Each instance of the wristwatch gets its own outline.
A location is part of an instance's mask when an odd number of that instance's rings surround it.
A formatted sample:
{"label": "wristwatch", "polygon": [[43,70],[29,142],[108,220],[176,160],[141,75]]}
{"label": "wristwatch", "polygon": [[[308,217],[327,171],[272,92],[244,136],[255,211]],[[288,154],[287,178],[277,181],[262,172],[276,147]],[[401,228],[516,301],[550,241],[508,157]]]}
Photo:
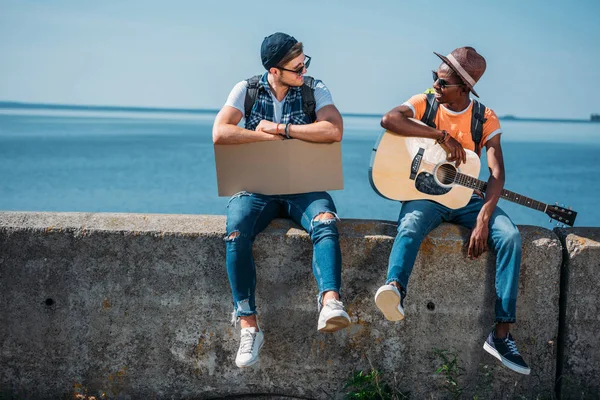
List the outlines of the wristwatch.
{"label": "wristwatch", "polygon": [[284,133],[285,131],[285,136],[287,139],[291,139],[291,136],[289,134],[289,129],[291,124],[289,121],[285,126]]}

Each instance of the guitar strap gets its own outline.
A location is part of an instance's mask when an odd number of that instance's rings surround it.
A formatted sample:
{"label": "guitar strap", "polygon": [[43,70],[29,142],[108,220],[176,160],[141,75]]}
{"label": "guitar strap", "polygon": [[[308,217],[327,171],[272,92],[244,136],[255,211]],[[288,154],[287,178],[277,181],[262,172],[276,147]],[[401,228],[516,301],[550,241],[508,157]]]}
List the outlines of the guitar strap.
{"label": "guitar strap", "polygon": [[[475,144],[476,153],[479,154],[480,150],[480,144],[483,132],[483,126],[487,119],[484,118],[486,107],[481,103],[476,100],[473,100],[473,105],[471,123],[471,131],[472,139]],[[438,109],[439,104],[435,99],[434,94],[426,94],[427,98],[426,109],[421,121],[431,127],[436,128],[435,119]]]}

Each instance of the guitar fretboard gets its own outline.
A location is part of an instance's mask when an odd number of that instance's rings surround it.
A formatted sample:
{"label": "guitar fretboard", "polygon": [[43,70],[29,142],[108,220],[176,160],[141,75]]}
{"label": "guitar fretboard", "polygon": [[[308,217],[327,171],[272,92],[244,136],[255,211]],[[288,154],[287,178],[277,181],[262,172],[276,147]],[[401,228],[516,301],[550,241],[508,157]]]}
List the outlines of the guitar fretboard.
{"label": "guitar fretboard", "polygon": [[[530,208],[540,211],[545,212],[548,206],[547,204],[538,201],[511,191],[503,189],[501,193],[501,198],[505,199]],[[458,172],[455,183],[476,190],[480,190],[481,192],[485,192],[487,187],[487,183],[478,179]]]}

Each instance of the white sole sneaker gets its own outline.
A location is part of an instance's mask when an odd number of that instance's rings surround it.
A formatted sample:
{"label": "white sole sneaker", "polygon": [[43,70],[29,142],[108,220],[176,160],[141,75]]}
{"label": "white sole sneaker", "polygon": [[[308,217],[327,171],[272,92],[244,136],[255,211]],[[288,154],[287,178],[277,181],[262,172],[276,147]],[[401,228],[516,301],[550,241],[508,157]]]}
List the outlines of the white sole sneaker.
{"label": "white sole sneaker", "polygon": [[335,332],[339,330],[343,329],[349,326],[350,324],[348,317],[344,316],[336,316],[330,318],[326,321],[322,322],[319,322],[318,331],[323,332]]}
{"label": "white sole sneaker", "polygon": [[[251,360],[245,363],[238,363],[238,361],[236,358],[236,366],[239,368],[246,368],[252,366],[257,363],[259,359],[258,354],[256,354],[258,355]],[[264,344],[264,342],[261,342],[258,348],[258,352],[261,350]]]}
{"label": "white sole sneaker", "polygon": [[384,285],[377,290],[375,297],[375,303],[386,319],[392,321],[399,321],[404,319],[404,311],[401,305],[401,297],[400,293],[396,287],[392,285]]}
{"label": "white sole sneaker", "polygon": [[264,344],[264,333],[261,331],[257,331],[258,327],[252,327],[250,328],[242,328],[240,335],[240,346],[237,353],[235,361],[236,366],[240,368],[245,368],[254,365],[258,360],[260,351]]}
{"label": "white sole sneaker", "polygon": [[347,327],[350,325],[350,317],[344,309],[343,304],[341,301],[334,299],[330,299],[322,308],[319,315],[317,329],[321,332],[334,332]]}
{"label": "white sole sneaker", "polygon": [[516,364],[505,358],[493,347],[486,342],[485,342],[483,346],[484,350],[496,358],[504,365],[508,368],[514,371],[525,375],[529,375],[531,371],[530,368],[524,368]]}

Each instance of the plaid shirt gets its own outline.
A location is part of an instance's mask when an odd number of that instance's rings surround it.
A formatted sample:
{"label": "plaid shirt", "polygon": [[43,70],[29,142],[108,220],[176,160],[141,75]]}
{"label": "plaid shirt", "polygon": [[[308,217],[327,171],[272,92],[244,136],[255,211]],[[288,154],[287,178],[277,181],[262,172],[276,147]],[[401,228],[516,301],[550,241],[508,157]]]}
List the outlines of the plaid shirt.
{"label": "plaid shirt", "polygon": [[[245,123],[245,128],[253,131],[262,119],[274,122],[274,109],[273,100],[271,96],[271,91],[267,80],[268,72],[265,72],[260,80],[259,85],[258,95],[251,112]],[[285,124],[289,122],[296,125],[309,124],[312,122],[309,116],[304,113],[301,91],[301,87],[290,87],[284,101],[282,112],[282,117],[280,123]]]}

